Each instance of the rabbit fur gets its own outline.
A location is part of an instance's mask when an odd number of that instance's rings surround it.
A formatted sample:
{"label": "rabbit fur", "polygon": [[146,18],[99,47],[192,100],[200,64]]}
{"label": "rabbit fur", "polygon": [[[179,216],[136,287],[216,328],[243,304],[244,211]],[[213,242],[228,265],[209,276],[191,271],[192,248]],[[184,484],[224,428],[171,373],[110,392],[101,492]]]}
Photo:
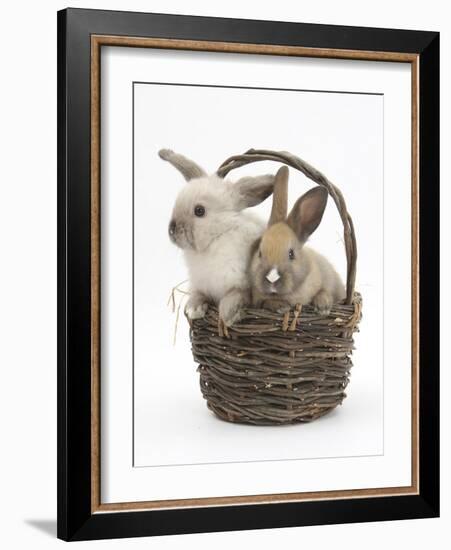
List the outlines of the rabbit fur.
{"label": "rabbit fur", "polygon": [[334,302],[345,299],[345,288],[337,272],[326,258],[311,248],[304,245],[309,236],[315,231],[321,220],[327,203],[328,191],[321,187],[313,188],[297,200],[287,218],[287,201],[288,167],[279,168],[276,178],[271,216],[266,230],[253,246],[250,270],[252,285],[252,301],[253,305],[281,312],[287,311],[296,304],[304,305],[311,304],[320,315],[328,315]]}
{"label": "rabbit fur", "polygon": [[270,174],[253,177],[246,176],[234,183],[227,181],[215,174],[207,175],[204,170],[191,160],[168,149],[159,150],[160,157],[170,163],[183,174],[188,183],[180,190],[176,199],[168,229],[170,240],[183,250],[189,275],[190,289],[190,297],[185,310],[189,318],[194,319],[204,317],[210,303],[217,305],[221,319],[229,327],[240,318],[242,308],[250,303],[250,284],[248,274],[251,246],[261,235],[265,228],[264,222],[244,209],[258,204],[267,198],[273,191],[275,176]]}

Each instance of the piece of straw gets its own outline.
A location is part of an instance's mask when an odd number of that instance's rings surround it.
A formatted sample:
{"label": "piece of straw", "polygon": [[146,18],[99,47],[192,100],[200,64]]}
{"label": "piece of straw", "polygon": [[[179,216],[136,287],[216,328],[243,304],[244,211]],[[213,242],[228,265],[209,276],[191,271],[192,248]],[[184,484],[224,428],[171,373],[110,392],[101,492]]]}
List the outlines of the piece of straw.
{"label": "piece of straw", "polygon": [[[184,280],[173,287],[170,294],[167,302],[167,306],[171,305],[172,313],[176,313],[176,317],[175,321],[173,339],[173,346],[177,345],[176,344],[176,340],[181,307],[186,297],[190,295],[189,291],[184,290],[179,287],[188,282],[188,280]],[[177,297],[181,297],[180,298],[177,304]]]}

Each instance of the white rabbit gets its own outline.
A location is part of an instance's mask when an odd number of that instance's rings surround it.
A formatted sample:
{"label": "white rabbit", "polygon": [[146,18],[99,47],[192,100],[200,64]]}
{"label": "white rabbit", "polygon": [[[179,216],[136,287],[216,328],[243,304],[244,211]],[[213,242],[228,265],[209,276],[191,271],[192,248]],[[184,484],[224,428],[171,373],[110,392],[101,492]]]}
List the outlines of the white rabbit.
{"label": "white rabbit", "polygon": [[251,213],[243,210],[261,203],[273,192],[274,175],[265,175],[254,177],[244,177],[234,183],[225,180],[216,174],[208,175],[197,164],[183,156],[167,149],[159,150],[159,157],[169,162],[180,171],[188,182],[178,194],[169,225],[169,234],[171,241],[183,250],[189,274],[190,288],[190,297],[185,310],[190,319],[203,318],[208,308],[208,304],[212,303],[218,306],[220,317],[228,327],[240,319],[242,307],[250,303],[250,287],[248,273],[251,246],[262,234],[265,224]]}
{"label": "white rabbit", "polygon": [[288,169],[285,165],[277,172],[274,190],[272,211],[268,226],[262,237],[254,243],[250,268],[252,283],[252,301],[254,305],[281,312],[289,310],[291,306],[310,304],[322,315],[328,315],[334,302],[345,299],[345,288],[339,276],[329,261],[319,253],[304,244],[320,223],[327,203],[328,193],[324,187],[313,188],[298,199],[287,218],[287,195]]}

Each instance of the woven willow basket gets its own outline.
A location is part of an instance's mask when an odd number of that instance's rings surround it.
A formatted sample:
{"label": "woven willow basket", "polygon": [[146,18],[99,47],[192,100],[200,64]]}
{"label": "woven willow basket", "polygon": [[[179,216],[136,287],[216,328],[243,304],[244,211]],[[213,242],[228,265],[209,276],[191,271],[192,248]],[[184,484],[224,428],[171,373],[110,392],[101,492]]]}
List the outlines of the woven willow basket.
{"label": "woven willow basket", "polygon": [[344,238],[347,263],[347,295],[343,303],[335,303],[328,316],[320,316],[309,306],[298,306],[286,314],[278,314],[267,310],[247,308],[243,319],[228,329],[219,320],[217,308],[210,307],[205,317],[190,322],[190,334],[194,360],[199,364],[200,388],[210,410],[225,421],[262,425],[278,425],[309,421],[319,418],[343,402],[352,366],[353,335],[361,318],[361,295],[354,292],[357,250],[353,224],[341,192],[318,171],[299,158],[286,152],[251,149],[244,154],[228,158],[217,171],[222,178],[234,169],[253,162],[268,160],[280,162],[300,171],[316,183],[326,188],[336,205],[344,226]]}

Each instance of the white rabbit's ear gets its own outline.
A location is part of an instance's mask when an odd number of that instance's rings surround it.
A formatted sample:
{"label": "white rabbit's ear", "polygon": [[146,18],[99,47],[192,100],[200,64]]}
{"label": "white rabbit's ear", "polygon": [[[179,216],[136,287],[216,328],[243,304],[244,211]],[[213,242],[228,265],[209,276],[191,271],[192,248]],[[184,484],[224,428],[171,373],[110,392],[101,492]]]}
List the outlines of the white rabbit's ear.
{"label": "white rabbit's ear", "polygon": [[241,209],[257,205],[264,201],[267,197],[271,195],[274,189],[275,177],[273,174],[268,174],[254,177],[250,176],[245,176],[232,185],[236,208]]}
{"label": "white rabbit's ear", "polygon": [[190,181],[192,179],[207,176],[206,172],[199,166],[193,161],[180,154],[178,154],[173,151],[169,149],[161,149],[158,153],[162,159],[167,161],[175,167],[185,177],[186,181]]}
{"label": "white rabbit's ear", "polygon": [[321,221],[327,202],[328,194],[327,190],[323,187],[318,186],[310,190],[297,200],[287,219],[287,223],[297,235],[301,242],[306,241],[311,234],[315,231]]}

